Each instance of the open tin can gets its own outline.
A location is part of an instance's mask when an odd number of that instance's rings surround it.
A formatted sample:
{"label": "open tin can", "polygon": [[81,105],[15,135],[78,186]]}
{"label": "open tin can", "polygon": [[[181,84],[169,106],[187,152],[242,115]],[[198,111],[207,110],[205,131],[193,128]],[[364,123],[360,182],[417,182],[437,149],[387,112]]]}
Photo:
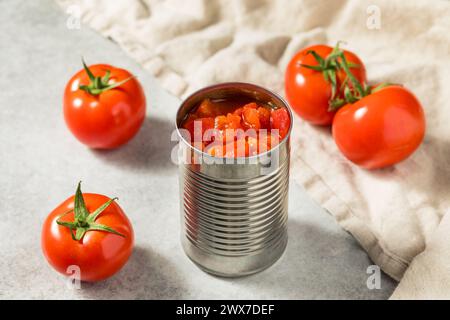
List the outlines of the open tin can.
{"label": "open tin can", "polygon": [[177,113],[176,122],[179,139],[179,172],[181,208],[181,240],[183,248],[188,257],[203,270],[218,276],[233,277],[242,276],[255,273],[269,267],[281,257],[287,245],[288,198],[290,153],[290,128],[288,134],[273,148],[263,153],[248,157],[234,158],[220,158],[211,156],[194,147],[182,133],[181,126],[187,115],[205,99],[225,99],[241,97],[276,108],[287,108],[292,128],[292,114],[287,103],[275,93],[256,85],[245,83],[223,83],[201,89],[188,97],[181,105]]}

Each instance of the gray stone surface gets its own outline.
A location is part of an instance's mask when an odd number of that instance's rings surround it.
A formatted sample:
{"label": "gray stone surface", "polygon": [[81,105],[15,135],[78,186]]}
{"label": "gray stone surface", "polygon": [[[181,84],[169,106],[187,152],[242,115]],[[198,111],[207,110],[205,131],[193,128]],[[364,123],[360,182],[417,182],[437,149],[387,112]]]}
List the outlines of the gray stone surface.
{"label": "gray stone surface", "polygon": [[[204,273],[194,266],[183,253],[179,243],[179,209],[177,169],[170,161],[170,153],[174,143],[170,142],[174,113],[179,101],[162,90],[157,83],[115,45],[84,26],[79,30],[66,29],[66,16],[50,1],[0,1],[0,215],[0,299],[15,298],[51,299],[134,298],[164,299],[169,298],[203,299],[230,298],[254,299],[329,298],[383,299],[389,297],[396,283],[383,275],[381,281],[381,290],[368,290],[366,269],[372,263],[352,237],[343,231],[330,216],[309,199],[300,187],[292,184],[290,191],[289,243],[286,253],[273,267],[256,275],[238,279],[220,279]],[[135,226],[136,248],[128,264],[114,277],[101,283],[83,284],[81,290],[68,289],[63,278],[47,265],[40,248],[41,225],[48,212],[73,193],[79,179],[84,181],[82,190],[120,197],[119,203],[129,216]],[[80,68],[80,54],[91,63],[106,62],[126,68],[137,75],[145,88],[148,101],[148,116],[141,131],[133,141],[119,150],[108,152],[92,151],[77,142],[66,129],[62,114],[62,94],[65,83],[73,73]]]}

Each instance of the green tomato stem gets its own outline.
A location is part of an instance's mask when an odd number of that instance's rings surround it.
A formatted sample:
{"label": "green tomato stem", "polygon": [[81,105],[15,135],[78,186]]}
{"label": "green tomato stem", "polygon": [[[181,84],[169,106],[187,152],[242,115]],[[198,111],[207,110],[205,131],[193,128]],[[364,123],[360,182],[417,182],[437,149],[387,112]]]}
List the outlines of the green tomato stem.
{"label": "green tomato stem", "polygon": [[[88,231],[102,231],[111,233],[124,237],[126,236],[118,232],[110,227],[105,225],[99,224],[95,222],[98,217],[110,204],[114,202],[118,198],[114,198],[109,200],[98,208],[91,214],[89,212],[84,201],[83,195],[81,191],[81,181],[79,181],[77,189],[75,194],[74,205],[74,209],[69,210],[64,213],[60,215],[56,222],[57,224],[70,229],[71,233],[72,239],[76,241],[80,241]],[[74,221],[61,221],[61,217],[62,218],[72,211],[74,212]]]}
{"label": "green tomato stem", "polygon": [[110,84],[109,83],[111,72],[110,70],[106,70],[106,72],[103,78],[99,76],[97,77],[95,76],[86,64],[83,58],[82,60],[83,67],[88,76],[90,81],[88,85],[79,85],[79,89],[84,91],[92,95],[96,96],[104,92],[118,87],[135,77],[136,76],[132,76],[128,78],[118,82]]}
{"label": "green tomato stem", "polygon": [[[359,82],[350,70],[352,68],[357,68],[361,67],[357,64],[347,62],[346,58],[342,49],[340,49],[340,45],[343,41],[339,41],[328,56],[325,58],[322,57],[313,50],[308,51],[307,54],[311,54],[316,60],[318,65],[312,66],[311,65],[299,64],[303,67],[311,69],[322,73],[325,80],[331,84],[331,97],[329,103],[329,110],[333,112],[347,103],[353,103],[369,93],[363,89],[363,85]],[[347,76],[341,85],[338,82],[337,71],[343,69]],[[349,80],[357,92],[357,95],[354,94],[348,84]]]}

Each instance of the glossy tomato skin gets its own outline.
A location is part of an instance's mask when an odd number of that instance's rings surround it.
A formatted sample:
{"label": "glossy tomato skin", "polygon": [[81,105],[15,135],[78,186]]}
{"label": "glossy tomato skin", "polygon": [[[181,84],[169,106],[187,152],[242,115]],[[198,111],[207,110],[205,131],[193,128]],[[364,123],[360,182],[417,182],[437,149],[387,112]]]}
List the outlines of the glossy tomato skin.
{"label": "glossy tomato skin", "polygon": [[[333,48],[325,45],[315,45],[306,48],[300,51],[292,58],[287,67],[285,74],[285,91],[286,97],[291,107],[300,117],[309,122],[316,125],[331,125],[335,112],[329,110],[329,101],[332,95],[332,88],[329,82],[324,79],[322,72],[309,69],[299,64],[317,66],[318,64],[312,54],[307,54],[308,51],[313,50],[317,52],[321,57],[325,58],[332,52]],[[350,69],[354,75],[361,83],[366,81],[366,71],[363,63],[354,53],[344,50],[344,54],[348,62],[359,65],[359,68],[352,68]],[[337,74],[338,87],[345,79],[347,74],[341,69]]]}
{"label": "glossy tomato skin", "polygon": [[[64,94],[64,118],[69,129],[78,140],[91,148],[104,149],[110,149],[118,147],[129,141],[139,130],[144,120],[146,111],[146,99],[142,88],[138,81],[134,78],[119,86],[96,95],[92,95],[80,89],[79,85],[89,85],[89,77],[83,68],[72,77],[66,86]],[[103,77],[108,69],[111,73],[110,83],[122,81],[132,76],[128,71],[105,64],[99,64],[88,67],[94,75]]]}
{"label": "glossy tomato skin", "polygon": [[390,86],[367,96],[353,104],[344,106],[337,112],[333,122],[332,131],[335,142],[342,153],[350,160],[356,164],[368,169],[374,169],[386,167],[400,162],[412,154],[422,142],[425,132],[425,118],[422,106],[415,96],[408,89],[398,86]]}
{"label": "glossy tomato skin", "polygon": [[[67,268],[72,265],[78,266],[80,270],[81,280],[91,282],[103,280],[113,275],[123,267],[132,253],[134,242],[134,234],[132,226],[125,214],[118,204],[114,202],[101,213],[96,220],[97,223],[107,225],[126,237],[122,237],[112,233],[101,231],[88,231],[79,242],[72,239],[69,228],[57,224],[56,220],[64,213],[73,208],[74,204],[74,197],[72,196],[62,203],[49,214],[43,225],[41,241],[41,245],[44,255],[51,266],[59,272],[67,276]],[[89,212],[92,212],[109,200],[109,198],[98,194],[84,193],[83,197]],[[74,215],[72,211],[60,220],[64,221],[74,221]]]}

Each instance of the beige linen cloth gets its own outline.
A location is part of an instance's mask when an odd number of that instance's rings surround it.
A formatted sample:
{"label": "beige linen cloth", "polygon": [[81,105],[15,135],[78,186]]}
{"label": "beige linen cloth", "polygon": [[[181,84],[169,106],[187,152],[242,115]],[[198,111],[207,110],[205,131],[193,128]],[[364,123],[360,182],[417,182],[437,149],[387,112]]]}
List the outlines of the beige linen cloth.
{"label": "beige linen cloth", "polygon": [[401,281],[392,298],[450,298],[450,214],[444,215],[450,206],[450,88],[450,2],[435,0],[394,1],[390,0],[353,1],[325,0],[222,0],[132,0],[120,1],[98,0],[56,0],[62,7],[73,15],[81,13],[82,21],[105,36],[112,38],[132,57],[157,78],[166,89],[181,98],[198,88],[215,83],[229,81],[244,81],[259,84],[283,94],[284,69],[292,55],[301,48],[316,43],[326,43],[333,45],[339,40],[345,40],[347,48],[357,53],[366,65],[370,80],[375,83],[386,81],[403,84],[414,92],[422,103],[426,113],[427,131],[425,139],[419,150],[407,160],[393,167],[382,170],[368,171],[353,165],[339,153],[327,128],[314,127],[298,119],[295,120],[293,136],[292,178],[303,186],[316,201],[333,215],[341,226],[351,233],[368,253],[372,260],[393,278]]}

